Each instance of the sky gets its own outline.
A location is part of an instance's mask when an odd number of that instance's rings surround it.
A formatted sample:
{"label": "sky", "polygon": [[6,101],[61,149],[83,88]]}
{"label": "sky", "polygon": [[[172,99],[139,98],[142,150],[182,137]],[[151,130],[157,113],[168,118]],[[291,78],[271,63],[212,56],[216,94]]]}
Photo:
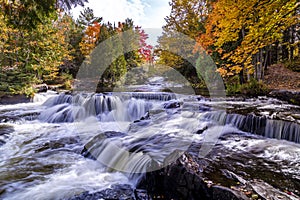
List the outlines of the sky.
{"label": "sky", "polygon": [[[93,9],[95,16],[99,17],[103,17],[103,21],[112,23],[121,21],[122,23],[126,18],[130,18],[134,21],[134,25],[141,26],[149,36],[148,43],[154,46],[157,44],[157,36],[161,35],[162,31],[161,27],[166,24],[164,18],[170,14],[171,8],[169,5],[169,0],[89,0],[89,3],[85,3],[85,7],[89,7]],[[76,20],[80,14],[80,12],[85,8],[78,6],[73,8],[71,12]]]}
{"label": "sky", "polygon": [[[112,23],[114,22],[123,21],[127,18],[133,19],[135,25],[143,26],[141,28],[161,28],[165,23],[164,18],[169,15],[170,11],[169,0],[89,0],[89,3],[85,3],[85,7],[89,7],[93,9],[95,15],[99,17],[103,17],[104,22],[108,21]],[[84,7],[78,6],[72,10],[73,15],[76,19],[79,15],[81,10],[83,10]]]}

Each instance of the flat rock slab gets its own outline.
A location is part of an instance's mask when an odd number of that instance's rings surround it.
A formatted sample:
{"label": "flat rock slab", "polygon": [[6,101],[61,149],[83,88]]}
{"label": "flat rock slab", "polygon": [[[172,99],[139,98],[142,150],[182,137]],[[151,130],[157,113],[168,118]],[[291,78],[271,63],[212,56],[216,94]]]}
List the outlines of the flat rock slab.
{"label": "flat rock slab", "polygon": [[298,91],[281,90],[273,90],[275,91],[271,91],[268,95],[268,96],[279,99],[279,100],[286,101],[292,104],[299,105],[300,105],[300,92]]}
{"label": "flat rock slab", "polygon": [[0,104],[5,104],[3,105],[11,104],[26,103],[30,102],[31,98],[24,95],[5,95],[1,97],[0,98]]}

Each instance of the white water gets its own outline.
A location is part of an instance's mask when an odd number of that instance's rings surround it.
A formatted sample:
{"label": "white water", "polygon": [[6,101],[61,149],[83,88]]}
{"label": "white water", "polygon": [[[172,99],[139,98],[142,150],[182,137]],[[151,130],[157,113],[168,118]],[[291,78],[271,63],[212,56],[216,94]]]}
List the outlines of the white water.
{"label": "white water", "polygon": [[[229,102],[198,101],[193,97],[184,97],[178,100],[183,104],[181,108],[169,109],[164,109],[166,103],[174,103],[176,96],[163,93],[125,93],[105,95],[88,94],[71,96],[50,93],[36,96],[33,103],[0,106],[0,113],[3,118],[9,118],[1,124],[9,126],[14,129],[4,138],[5,144],[0,147],[0,199],[67,199],[86,191],[93,193],[108,188],[114,184],[131,184],[134,188],[140,172],[155,170],[164,166],[175,160],[182,153],[188,149],[192,142],[201,143],[208,142],[198,153],[204,156],[210,152],[216,144],[235,152],[252,152],[253,158],[263,158],[268,160],[282,163],[282,171],[299,179],[300,173],[299,159],[300,149],[299,144],[275,139],[269,139],[258,136],[245,139],[241,137],[223,140],[219,140],[220,136],[233,133],[239,135],[252,135],[236,129],[241,127],[244,117],[240,115],[233,115],[228,118],[225,112],[200,111],[199,106],[203,104],[218,107],[227,107],[246,104],[250,106],[253,102]],[[276,138],[283,134],[296,134],[299,128],[296,123],[277,121],[267,121],[265,136]],[[85,145],[89,152],[96,160],[85,158],[80,154]],[[121,132],[123,134],[110,137],[102,135],[109,131]],[[264,112],[266,102],[255,101],[256,106]],[[289,127],[296,127],[278,131],[275,127],[286,126],[285,123],[290,123]],[[34,113],[40,113],[35,117],[27,118],[22,115],[29,116]],[[288,109],[294,106],[284,105],[279,109]],[[152,161],[159,165],[151,167]],[[146,119],[132,123],[142,117]],[[197,130],[202,130],[202,134],[196,134]],[[174,152],[180,153],[172,158]],[[18,120],[10,119],[17,116]],[[279,123],[273,127],[272,123]],[[150,118],[147,118],[147,111]],[[253,124],[254,128],[258,124]],[[131,175],[137,173],[137,176]]]}

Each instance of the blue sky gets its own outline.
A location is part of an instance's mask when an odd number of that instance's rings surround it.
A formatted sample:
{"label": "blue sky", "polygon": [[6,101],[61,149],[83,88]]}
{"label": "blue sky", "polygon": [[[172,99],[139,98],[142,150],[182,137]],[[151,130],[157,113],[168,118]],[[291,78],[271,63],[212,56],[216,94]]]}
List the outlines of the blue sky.
{"label": "blue sky", "polygon": [[[133,19],[135,25],[143,26],[141,28],[161,28],[165,23],[164,18],[169,15],[170,11],[170,7],[168,4],[169,0],[89,0],[89,4],[84,5],[93,9],[96,16],[103,17],[105,22],[109,21],[113,23],[114,22],[123,21],[127,18]],[[71,10],[75,18],[79,16],[80,11],[84,9],[79,6]]]}

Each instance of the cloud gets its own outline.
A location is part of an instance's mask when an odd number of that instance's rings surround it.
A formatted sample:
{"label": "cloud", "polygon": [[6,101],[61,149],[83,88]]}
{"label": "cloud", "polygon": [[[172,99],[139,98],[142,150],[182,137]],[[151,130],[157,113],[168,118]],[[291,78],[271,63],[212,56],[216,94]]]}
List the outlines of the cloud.
{"label": "cloud", "polygon": [[145,10],[145,18],[144,16],[141,20],[141,24],[146,28],[160,28],[166,23],[164,19],[165,17],[169,15],[170,11],[170,7],[168,3],[170,1],[168,0],[147,0],[147,3],[151,6],[145,7],[144,12]]}
{"label": "cloud", "polygon": [[[85,4],[85,7],[89,7],[93,9],[94,11],[95,16],[102,17],[105,22],[109,21],[109,22],[113,23],[114,22],[123,21],[127,18],[130,18],[134,20],[135,24],[136,24],[140,23],[142,18],[144,18],[144,7],[145,7],[144,3],[140,0],[133,0],[129,1],[125,0],[89,0],[89,3]],[[77,18],[83,9],[82,7],[77,7],[73,9],[72,10],[72,11],[74,18]]]}
{"label": "cloud", "polygon": [[[135,25],[141,26],[146,32],[149,36],[147,42],[154,46],[157,44],[157,37],[161,35],[162,32],[161,27],[166,23],[164,18],[169,15],[170,11],[169,0],[89,0],[89,3],[84,6],[89,7],[93,9],[95,16],[103,17],[104,22],[108,22],[108,21],[112,23],[121,21],[122,22],[127,18],[131,18],[134,22]],[[75,19],[79,17],[80,12],[85,8],[79,6],[71,10]]]}
{"label": "cloud", "polygon": [[[103,17],[103,19],[106,23],[108,21],[112,23],[114,22],[123,21],[127,18],[133,19],[135,25],[143,26],[141,27],[146,28],[160,28],[165,22],[163,18],[169,14],[170,10],[168,3],[169,0],[89,0],[89,3],[84,6],[89,7],[93,9],[95,15],[99,17]],[[83,8],[79,6],[71,10],[75,19],[79,16],[80,12]]]}

